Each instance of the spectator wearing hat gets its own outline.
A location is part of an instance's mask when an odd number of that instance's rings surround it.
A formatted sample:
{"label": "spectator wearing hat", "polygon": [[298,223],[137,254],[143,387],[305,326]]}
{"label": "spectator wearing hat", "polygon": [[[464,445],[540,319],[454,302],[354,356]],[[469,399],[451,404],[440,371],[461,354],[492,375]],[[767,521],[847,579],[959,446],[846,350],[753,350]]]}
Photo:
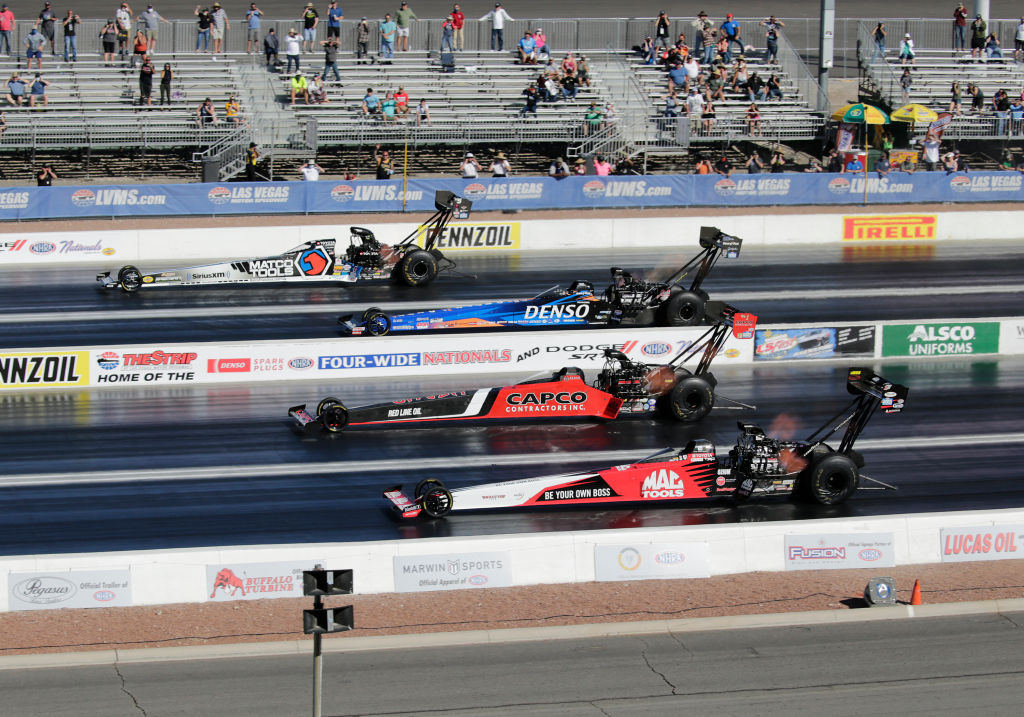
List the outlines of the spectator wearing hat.
{"label": "spectator wearing hat", "polygon": [[536,51],[539,57],[541,56],[550,57],[550,51],[547,42],[547,37],[542,28],[538,27],[533,36]]}
{"label": "spectator wearing hat", "polygon": [[218,1],[212,5],[212,11],[210,15],[211,21],[211,34],[214,44],[213,53],[216,54],[223,52],[223,43],[226,33],[229,28],[229,23],[227,15]]}
{"label": "spectator wearing hat", "polygon": [[735,43],[739,46],[739,53],[744,53],[744,47],[740,37],[740,26],[733,18],[733,13],[728,13],[725,20],[720,27],[720,35],[724,36],[728,44],[728,49],[731,49],[732,44]]}
{"label": "spectator wearing hat", "polygon": [[312,51],[315,42],[316,32],[316,28],[319,22],[319,15],[312,2],[307,2],[300,18],[303,24],[301,48],[303,52]]}
{"label": "spectator wearing hat", "polygon": [[510,165],[503,152],[499,151],[489,167],[493,177],[508,177],[511,171]]}
{"label": "spectator wearing hat", "polygon": [[455,52],[454,38],[455,32],[453,17],[450,13],[442,22],[441,33],[441,46],[440,51],[445,52],[447,47],[448,52]]}
{"label": "spectator wearing hat", "polygon": [[367,56],[370,36],[370,28],[366,16],[362,16],[360,21],[356,27],[356,56],[357,64],[362,64],[366,61],[363,58]]}
{"label": "spectator wearing hat", "polygon": [[146,10],[138,15],[136,21],[143,24],[148,44],[148,54],[155,54],[156,47],[159,33],[159,23],[162,22],[169,25],[172,24],[165,19],[157,12],[152,4],[148,4]]}
{"label": "spectator wearing hat", "polygon": [[985,45],[987,34],[987,25],[981,13],[977,13],[975,19],[971,24],[971,56],[980,58]]}
{"label": "spectator wearing hat", "polygon": [[253,1],[246,14],[247,30],[247,41],[246,50],[247,54],[258,51],[260,36],[262,12]]}
{"label": "spectator wearing hat", "polygon": [[241,122],[240,109],[240,104],[237,98],[231,94],[225,104],[225,116],[227,124],[237,125]]}
{"label": "spectator wearing hat", "polygon": [[563,158],[559,156],[549,164],[548,175],[556,179],[562,179],[570,175],[570,168]]}
{"label": "spectator wearing hat", "polygon": [[[194,14],[197,18],[197,28],[196,53],[202,52],[207,53],[210,47],[210,39],[212,24],[212,17],[209,8],[201,8],[198,4],[194,10]],[[124,32],[127,33],[128,27],[124,25]],[[121,8],[128,7],[124,3]],[[128,22],[130,26],[130,16]]]}
{"label": "spectator wearing hat", "polygon": [[459,166],[460,175],[464,178],[477,178],[482,168],[478,161],[471,152],[467,152],[463,160]]}
{"label": "spectator wearing hat", "polygon": [[32,60],[35,59],[37,63],[37,69],[41,69],[42,49],[46,42],[45,37],[33,26],[25,38],[24,44],[26,48],[27,68],[30,70],[32,66]]}
{"label": "spectator wearing hat", "polygon": [[772,14],[769,18],[760,23],[767,29],[765,33],[767,50],[766,61],[770,64],[778,64],[777,58],[778,50],[778,38],[779,32],[785,25],[785,23],[775,18]]}
{"label": "spectator wearing hat", "polygon": [[691,26],[694,30],[694,55],[702,53],[704,46],[704,33],[707,28],[713,27],[705,11],[701,10],[693,21],[691,21]]}
{"label": "spectator wearing hat", "polygon": [[327,77],[328,72],[333,71],[335,83],[340,85],[341,81],[337,60],[339,41],[337,37],[328,37],[328,39],[319,43],[323,46],[325,55],[325,65],[323,71],[324,78]]}
{"label": "spectator wearing hat", "polygon": [[43,8],[35,22],[35,26],[39,27],[40,31],[50,45],[52,57],[56,55],[55,40],[55,25],[57,17],[53,10],[50,2],[45,2]]}
{"label": "spectator wearing hat", "polygon": [[263,41],[263,44],[267,67],[270,68],[279,60],[279,51],[280,47],[279,40],[274,27],[270,27]]}
{"label": "spectator wearing hat", "polygon": [[506,21],[512,21],[514,20],[504,9],[500,3],[496,3],[493,9],[480,18],[481,21],[490,20],[492,24],[491,39],[491,51],[503,52],[503,33]]}
{"label": "spectator wearing hat", "polygon": [[655,27],[654,32],[655,45],[658,47],[668,47],[671,22],[665,11],[660,11],[654,22]]}
{"label": "spectator wearing hat", "polygon": [[987,37],[985,47],[986,55],[988,59],[1002,59],[1003,56],[1001,47],[997,35],[994,33],[990,33]]}
{"label": "spectator wearing hat", "polygon": [[290,104],[294,105],[297,96],[301,96],[305,101],[309,105],[309,83],[301,71],[297,69],[291,80],[290,85],[291,89],[290,94]]}
{"label": "spectator wearing hat", "polygon": [[257,149],[257,142],[250,142],[246,152],[246,181],[257,181],[256,168],[260,155]]}
{"label": "spectator wearing hat", "polygon": [[536,50],[535,42],[532,35],[529,31],[525,31],[522,39],[517,44],[520,64],[536,64]]}
{"label": "spectator wearing hat", "polygon": [[0,52],[4,52],[8,55],[12,54],[11,35],[14,28],[15,18],[14,13],[9,9],[7,4],[0,5]]}
{"label": "spectator wearing hat", "polygon": [[409,48],[408,46],[410,27],[410,22],[414,20],[419,20],[414,11],[408,7],[407,3],[402,2],[396,13],[397,39],[399,51],[408,52]]}
{"label": "spectator wearing hat", "polygon": [[209,124],[217,124],[217,120],[216,111],[211,98],[207,97],[201,105],[196,109],[197,123],[200,128]]}
{"label": "spectator wearing hat", "polygon": [[901,64],[914,64],[915,55],[914,50],[914,42],[909,32],[905,34],[900,46],[899,57],[901,61]]}
{"label": "spectator wearing hat", "polygon": [[114,63],[114,56],[116,51],[118,30],[116,24],[113,19],[108,19],[99,34],[102,44],[104,56],[104,66],[112,66]]}
{"label": "spectator wearing hat", "polygon": [[582,176],[586,174],[586,161],[582,158],[577,158],[574,163],[572,173],[577,176]]}
{"label": "spectator wearing hat", "polygon": [[345,18],[342,8],[338,7],[337,0],[331,0],[327,13],[327,39],[335,38],[340,42],[340,33],[341,25],[340,21]]}
{"label": "spectator wearing hat", "polygon": [[397,25],[392,19],[390,13],[385,13],[384,19],[379,28],[380,38],[380,57],[383,59],[389,59],[393,58],[394,52],[394,46],[397,29]]}
{"label": "spectator wearing hat", "polygon": [[396,112],[399,114],[404,116],[409,114],[411,110],[409,105],[410,101],[409,95],[405,91],[403,86],[399,86],[398,91],[394,93],[394,98],[396,105]]}
{"label": "spectator wearing hat", "polygon": [[648,35],[641,44],[639,48],[639,54],[643,60],[644,64],[651,65],[655,64],[656,54],[656,46],[652,37]]}
{"label": "spectator wearing hat", "polygon": [[285,51],[287,60],[286,74],[292,72],[292,63],[297,72],[300,68],[301,39],[294,28],[290,28],[287,35],[284,40]]}
{"label": "spectator wearing hat", "polygon": [[24,100],[26,85],[25,81],[21,79],[18,72],[14,72],[7,83],[7,90],[6,101],[11,105],[20,106]]}
{"label": "spectator wearing hat", "polygon": [[324,172],[323,168],[318,165],[314,159],[310,159],[300,169],[300,173],[302,174],[304,181],[318,181],[320,174]]}
{"label": "spectator wearing hat", "polygon": [[532,83],[521,93],[525,98],[525,103],[518,114],[523,115],[531,112],[535,117],[537,113],[537,103],[540,98],[536,83]]}

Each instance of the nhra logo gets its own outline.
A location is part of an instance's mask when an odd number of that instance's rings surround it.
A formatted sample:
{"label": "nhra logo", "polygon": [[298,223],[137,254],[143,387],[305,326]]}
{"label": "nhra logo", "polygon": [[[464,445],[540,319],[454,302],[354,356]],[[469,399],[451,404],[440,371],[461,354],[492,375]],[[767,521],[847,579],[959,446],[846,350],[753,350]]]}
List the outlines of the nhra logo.
{"label": "nhra logo", "polygon": [[838,177],[831,180],[828,184],[828,190],[834,194],[845,194],[849,192],[851,184],[849,180],[844,177]]}
{"label": "nhra logo", "polygon": [[715,183],[714,189],[716,193],[722,196],[731,196],[736,193],[737,186],[736,182],[728,178],[725,178]]}
{"label": "nhra logo", "polygon": [[664,469],[653,472],[644,479],[641,488],[641,494],[643,498],[684,498],[685,483],[681,481],[679,475],[673,471]]}
{"label": "nhra logo", "polygon": [[541,406],[555,404],[565,405],[586,403],[587,397],[587,393],[580,391],[575,392],[566,392],[516,393],[509,394],[506,400],[509,405],[539,405]]}
{"label": "nhra logo", "polygon": [[213,187],[208,193],[208,198],[211,203],[221,205],[230,201],[231,193],[229,189],[224,187]]}
{"label": "nhra logo", "polygon": [[93,594],[93,599],[100,602],[104,602],[113,600],[117,596],[114,592],[107,590],[99,590]]}
{"label": "nhra logo", "polygon": [[862,560],[867,561],[874,561],[878,560],[882,557],[882,553],[880,550],[873,548],[867,548],[862,550],[858,553],[858,557]]}
{"label": "nhra logo", "polygon": [[604,182],[597,180],[592,180],[586,183],[585,183],[582,190],[585,197],[590,198],[596,198],[603,197],[606,190]]}
{"label": "nhra logo", "polygon": [[37,254],[47,254],[56,250],[56,245],[51,242],[38,242],[30,246],[30,252]]}
{"label": "nhra logo", "polygon": [[487,193],[487,188],[482,184],[478,183],[474,183],[466,186],[463,191],[464,196],[472,200],[476,200],[485,197]]}
{"label": "nhra logo", "polygon": [[288,361],[289,368],[297,370],[304,370],[313,366],[313,359],[306,357],[297,357]]}
{"label": "nhra logo", "polygon": [[657,553],[654,558],[656,563],[664,565],[675,565],[685,562],[685,555],[676,551],[669,550]]}
{"label": "nhra logo", "polygon": [[118,367],[120,363],[120,355],[114,352],[105,352],[98,357],[97,362],[99,367],[105,370],[112,370]]}
{"label": "nhra logo", "polygon": [[96,200],[96,195],[91,189],[78,189],[71,196],[71,200],[74,205],[80,207],[88,207],[94,205]]}
{"label": "nhra logo", "polygon": [[971,181],[969,177],[963,176],[955,176],[950,181],[950,188],[955,191],[960,192],[969,192],[971,189]]}
{"label": "nhra logo", "polygon": [[341,203],[350,202],[353,198],[355,193],[353,188],[351,186],[344,184],[334,186],[329,194],[334,201]]}
{"label": "nhra logo", "polygon": [[644,355],[655,356],[666,354],[671,350],[671,346],[669,344],[661,342],[653,342],[644,345],[641,350]]}

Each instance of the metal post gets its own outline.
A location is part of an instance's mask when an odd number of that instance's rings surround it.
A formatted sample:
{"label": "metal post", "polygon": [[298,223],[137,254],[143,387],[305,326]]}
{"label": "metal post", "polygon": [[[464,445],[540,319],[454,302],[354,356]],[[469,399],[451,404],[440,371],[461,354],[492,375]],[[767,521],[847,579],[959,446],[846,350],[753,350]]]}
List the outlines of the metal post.
{"label": "metal post", "polygon": [[404,152],[403,161],[403,187],[402,210],[404,213],[406,210],[408,187],[408,146],[409,132],[408,125],[406,125],[405,130]]}
{"label": "metal post", "polygon": [[[321,643],[322,635],[318,633],[314,633],[313,638],[313,652],[314,664],[313,687],[313,708],[312,713],[313,717],[321,717],[322,691],[322,656]],[[320,609],[324,606],[320,596],[315,596],[314,601],[314,609]]]}
{"label": "metal post", "polygon": [[818,110],[826,112],[829,108],[829,72],[833,66],[834,48],[835,0],[821,0],[820,7],[819,64],[819,72],[818,79],[821,91],[818,100]]}
{"label": "metal post", "polygon": [[[989,22],[990,8],[989,0],[975,0],[974,7],[975,5],[975,13],[981,15],[983,20],[987,23]],[[989,32],[993,31],[990,27]]]}

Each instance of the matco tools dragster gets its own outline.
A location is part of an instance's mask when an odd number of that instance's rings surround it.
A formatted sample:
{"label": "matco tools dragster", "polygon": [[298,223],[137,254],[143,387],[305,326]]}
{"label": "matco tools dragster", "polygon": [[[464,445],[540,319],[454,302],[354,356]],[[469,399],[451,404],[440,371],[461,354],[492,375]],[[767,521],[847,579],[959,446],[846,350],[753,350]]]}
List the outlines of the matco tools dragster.
{"label": "matco tools dragster", "polygon": [[[441,231],[452,219],[468,219],[472,202],[447,191],[438,191],[435,196],[436,213],[426,222],[424,229],[417,229],[398,244],[390,245],[380,243],[368,228],[350,227],[350,244],[342,255],[334,238],[308,241],[278,256],[240,260],[146,273],[133,266],[124,266],[113,277],[111,271],[97,275],[97,280],[102,288],[118,288],[130,293],[145,287],[277,282],[336,282],[353,283],[358,281],[394,279],[409,286],[420,286],[430,283],[440,272],[453,270],[456,264],[434,246]],[[422,249],[416,242],[421,232],[425,235]]]}
{"label": "matco tools dragster", "polygon": [[[697,499],[731,498],[738,500],[776,495],[798,495],[824,505],[836,505],[848,499],[858,488],[862,479],[874,483],[873,489],[894,489],[889,485],[860,474],[864,459],[852,446],[877,407],[887,414],[902,411],[909,389],[892,383],[865,369],[850,369],[846,389],[856,397],[851,404],[802,442],[769,438],[759,426],[740,422],[737,443],[725,456],[718,456],[712,441],[696,439],[681,450],[669,448],[633,463],[596,470],[470,486],[449,490],[441,480],[429,479],[419,482],[412,497],[405,495],[400,485],[385,490],[383,494],[403,518],[442,517],[453,511],[521,507],[623,503],[645,503]],[[846,426],[838,447],[834,449],[824,441]],[[835,420],[839,422],[824,433]]]}
{"label": "matco tools dragster", "polygon": [[[605,348],[605,365],[593,384],[587,384],[583,370],[576,367],[565,367],[546,377],[500,387],[446,392],[435,395],[404,398],[384,403],[348,408],[336,397],[327,397],[319,402],[314,416],[302,405],[291,407],[288,413],[302,429],[335,432],[357,427],[399,427],[448,422],[510,422],[548,420],[604,419],[661,414],[679,421],[690,422],[701,420],[714,406],[717,381],[709,369],[714,357],[721,351],[730,330],[739,339],[753,338],[757,316],[739,312],[721,302],[709,302],[718,317],[715,324],[665,365],[650,365],[633,361],[620,351]],[[683,368],[682,364],[700,353],[700,358],[694,372]]]}
{"label": "matco tools dragster", "polygon": [[[396,314],[389,314],[377,307],[368,308],[357,320],[351,313],[337,319],[343,333],[350,335],[383,335],[396,332],[443,331],[474,329],[515,328],[537,329],[541,328],[638,326],[692,326],[701,324],[707,315],[708,294],[700,287],[720,257],[735,258],[739,256],[742,240],[728,235],[713,227],[702,227],[699,239],[701,251],[665,281],[645,281],[618,267],[611,268],[611,283],[602,293],[596,294],[592,281],[576,280],[567,288],[557,286],[531,298]],[[695,271],[688,288],[681,282]]]}

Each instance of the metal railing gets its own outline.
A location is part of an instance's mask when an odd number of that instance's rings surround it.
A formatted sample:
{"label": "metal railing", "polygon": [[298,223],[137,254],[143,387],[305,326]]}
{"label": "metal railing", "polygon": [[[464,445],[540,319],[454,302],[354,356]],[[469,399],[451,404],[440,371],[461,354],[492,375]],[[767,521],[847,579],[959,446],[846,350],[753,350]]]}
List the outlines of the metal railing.
{"label": "metal railing", "polygon": [[790,81],[796,85],[797,92],[802,99],[807,102],[812,109],[828,114],[830,107],[829,97],[817,80],[811,73],[807,65],[796,51],[790,42],[785,32],[779,33],[777,58],[780,66]]}

